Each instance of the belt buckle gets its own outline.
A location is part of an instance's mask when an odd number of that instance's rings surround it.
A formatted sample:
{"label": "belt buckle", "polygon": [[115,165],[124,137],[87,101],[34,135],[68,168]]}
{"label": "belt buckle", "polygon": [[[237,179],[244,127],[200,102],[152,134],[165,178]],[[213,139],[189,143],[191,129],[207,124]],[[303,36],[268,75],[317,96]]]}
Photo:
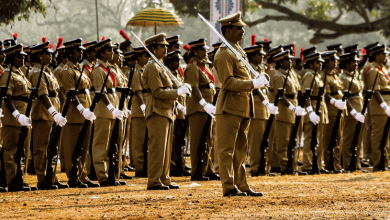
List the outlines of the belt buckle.
{"label": "belt buckle", "polygon": [[214,89],[215,87],[216,86],[212,83],[209,84],[211,89]]}
{"label": "belt buckle", "polygon": [[85,91],[86,95],[90,95],[90,93],[89,89],[85,89]]}

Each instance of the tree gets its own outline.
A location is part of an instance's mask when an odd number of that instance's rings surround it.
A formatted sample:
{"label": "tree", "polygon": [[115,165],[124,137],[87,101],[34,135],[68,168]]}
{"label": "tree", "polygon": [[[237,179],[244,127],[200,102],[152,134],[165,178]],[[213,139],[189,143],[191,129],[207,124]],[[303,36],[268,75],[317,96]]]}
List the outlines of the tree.
{"label": "tree", "polygon": [[19,21],[24,20],[28,21],[31,13],[40,13],[45,16],[46,12],[46,6],[39,0],[0,0],[0,24],[5,24],[7,25],[11,23],[15,22],[15,18]]}
{"label": "tree", "polygon": [[[330,39],[334,39],[351,34],[360,34],[374,32],[380,32],[385,38],[390,39],[390,1],[386,0],[308,0],[304,8],[300,10],[293,6],[302,6],[302,1],[294,0],[243,0],[245,11],[253,14],[259,10],[270,9],[273,13],[267,14],[261,18],[252,21],[246,20],[246,24],[250,27],[269,21],[295,21],[304,25],[310,30],[314,30],[315,32],[310,40],[310,44],[318,44]],[[168,0],[174,6],[177,13],[195,17],[199,13],[206,17],[209,17],[209,10],[210,0],[202,0],[198,1],[186,0]],[[347,14],[355,14],[359,15],[360,19],[345,22],[341,22],[343,16]]]}

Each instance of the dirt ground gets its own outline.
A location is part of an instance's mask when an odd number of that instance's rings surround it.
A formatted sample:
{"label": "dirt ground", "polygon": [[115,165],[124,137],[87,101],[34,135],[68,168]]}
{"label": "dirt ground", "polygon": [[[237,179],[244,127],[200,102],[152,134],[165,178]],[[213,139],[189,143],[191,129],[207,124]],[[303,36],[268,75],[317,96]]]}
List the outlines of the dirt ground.
{"label": "dirt ground", "polygon": [[[128,181],[126,186],[85,189],[70,189],[47,191],[1,193],[0,202],[1,215],[0,219],[138,219],[154,219],[158,218],[171,219],[322,219],[326,218],[339,219],[390,219],[390,171],[385,172],[302,176],[252,177],[248,174],[248,182],[252,189],[264,192],[264,196],[259,198],[249,197],[242,197],[226,198],[222,197],[220,181],[198,182],[191,182],[189,177],[176,178],[172,180],[182,188],[177,190],[157,191],[146,191],[146,178],[136,178]],[[35,186],[36,182],[36,176],[27,176],[26,182]],[[58,174],[60,181],[67,181],[64,173]],[[134,176],[133,172],[126,173]]]}

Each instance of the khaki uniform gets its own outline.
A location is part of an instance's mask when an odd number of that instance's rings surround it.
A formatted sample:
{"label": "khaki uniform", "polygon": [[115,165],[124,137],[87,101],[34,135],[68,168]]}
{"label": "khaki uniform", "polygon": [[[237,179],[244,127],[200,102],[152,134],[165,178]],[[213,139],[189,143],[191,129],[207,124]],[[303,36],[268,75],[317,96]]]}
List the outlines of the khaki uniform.
{"label": "khaki uniform", "polygon": [[[385,124],[388,119],[388,117],[385,112],[380,106],[380,103],[374,95],[369,103],[369,107],[370,111],[369,113],[372,120],[371,146],[372,148],[372,160],[373,170],[376,171],[378,170],[378,165],[380,161],[381,150],[380,149],[380,143],[382,139]],[[384,68],[375,62],[373,62],[371,67],[367,74],[367,82],[368,88],[373,88],[374,82],[377,74],[379,71],[379,74],[375,84],[374,91],[386,92],[390,91],[390,85],[388,77],[386,72],[381,68]],[[385,149],[386,154],[385,167],[388,167],[388,161],[389,137],[387,137]],[[390,95],[386,95],[382,94],[383,99],[389,107],[390,103]]]}
{"label": "khaki uniform", "polygon": [[[92,154],[94,166],[98,180],[101,183],[107,180],[108,176],[109,164],[109,159],[107,156],[112,131],[115,121],[115,116],[113,116],[102,100],[97,104],[94,112],[97,118],[94,123],[94,134],[93,141]],[[98,60],[96,65],[92,73],[93,79],[93,86],[95,90],[100,92],[107,74],[106,70],[112,71],[111,72],[104,89],[102,93],[106,93],[108,99],[114,108],[118,108],[119,101],[116,93],[111,91],[111,90],[115,88],[113,78],[111,77],[115,78],[115,70],[114,66],[111,65],[100,60]]]}
{"label": "khaki uniform", "polygon": [[[327,106],[329,123],[325,126],[324,130],[324,158],[326,166],[327,166],[330,155],[329,149],[328,149],[332,134],[333,129],[339,109],[328,101],[326,103]],[[327,93],[333,98],[337,100],[341,100],[343,96],[343,89],[347,91],[349,87],[344,87],[342,82],[339,76],[339,69],[334,69],[331,73],[327,75],[326,85],[326,89]],[[334,167],[337,171],[342,169],[341,162],[342,140],[343,134],[344,114],[344,110],[340,117],[339,127],[337,135],[337,146],[335,146],[333,151],[334,161]],[[324,76],[324,72],[321,72],[322,76]]]}
{"label": "khaki uniform", "polygon": [[[131,116],[131,127],[137,129],[132,130],[131,137],[132,135],[131,142],[131,146],[132,152],[133,162],[135,166],[136,172],[140,172],[144,171],[143,162],[144,164],[144,157],[143,148],[145,141],[145,137],[147,130],[145,117],[142,112],[140,105],[137,98],[133,96],[131,106],[132,111]],[[144,71],[144,69],[136,63],[134,74],[131,84],[131,87],[134,93],[138,91],[142,91],[143,100],[146,104],[146,100],[149,93],[147,91],[144,87],[142,79],[142,75]]]}
{"label": "khaki uniform", "polygon": [[[258,168],[260,161],[261,156],[260,147],[262,142],[263,136],[268,119],[270,115],[266,107],[262,102],[258,96],[256,90],[254,90],[254,117],[251,118],[248,134],[249,152],[249,163],[251,168],[251,172],[255,174],[258,170]],[[266,160],[267,164],[267,170],[269,171],[271,167],[270,160],[271,154],[268,153],[272,151],[267,151]],[[253,68],[259,73],[263,71],[260,66],[256,66],[252,63],[250,63]],[[261,90],[266,94],[266,88]],[[254,75],[251,76],[254,78]]]}
{"label": "khaki uniform", "polygon": [[[67,124],[63,127],[62,141],[62,145],[64,149],[65,171],[68,177],[69,177],[72,167],[72,156],[75,149],[78,137],[84,123],[85,119],[76,107],[77,107],[72,101],[69,106],[68,111],[66,116],[67,120]],[[80,77],[81,71],[80,66],[73,64],[70,60],[64,66],[60,74],[63,87],[65,94],[68,94],[70,89],[75,89],[76,84]],[[80,161],[79,166],[79,176],[80,180],[84,183],[88,181],[87,173],[85,165],[85,159],[89,149],[90,137],[91,132],[89,127],[83,142],[83,150]],[[89,94],[82,94],[80,91],[76,96],[85,109],[89,109],[91,104],[91,99]],[[77,90],[82,91],[90,89],[92,84],[88,76],[83,74],[79,85]]]}
{"label": "khaki uniform", "polygon": [[[364,84],[361,79],[356,79],[357,75],[356,74],[352,82],[352,78],[353,72],[348,72],[347,70],[343,70],[343,72],[340,78],[343,82],[344,88],[348,88],[352,84],[350,94],[348,101],[358,113],[361,113],[363,106],[363,100],[362,91],[363,93]],[[358,121],[348,112],[346,115],[345,125],[343,131],[343,136],[342,157],[343,161],[342,161],[344,169],[348,170],[352,154],[351,146]],[[359,135],[359,138],[357,146],[357,167],[360,167],[360,160],[359,160],[362,155],[359,155],[362,147],[362,135]],[[365,129],[362,125],[361,130]]]}
{"label": "khaki uniform", "polygon": [[[371,155],[372,157],[371,143],[372,123],[371,117],[370,114],[370,109],[368,105],[367,110],[368,114],[365,115],[365,122],[363,126],[363,147],[364,153],[363,157],[372,160]],[[366,90],[370,90],[373,88],[368,88],[367,80],[368,72],[371,68],[372,63],[370,63],[367,61],[362,71],[362,77],[364,84],[364,89]]]}
{"label": "khaki uniform", "polygon": [[[131,122],[131,115],[129,115],[126,120],[126,124],[124,142],[123,146],[125,147],[124,153],[125,153],[124,161],[123,162],[122,166],[123,168],[128,165],[134,167],[133,161],[132,148],[131,144],[132,142]],[[130,78],[131,68],[126,66],[122,68],[122,71],[127,79],[130,80]],[[129,99],[127,106],[128,104],[128,109],[129,109],[133,110],[130,108],[132,104]],[[127,155],[129,155],[129,161],[127,161]],[[135,98],[133,95],[133,99]]]}
{"label": "khaki uniform", "polygon": [[[250,119],[254,114],[254,106],[252,93],[253,85],[249,72],[243,63],[238,61],[237,56],[223,44],[215,54],[214,65],[218,73],[219,78],[222,83],[222,87],[217,101],[216,110],[216,133],[217,135],[216,144],[219,156],[219,172],[222,182],[223,194],[229,191],[237,188],[242,191],[249,190],[246,177],[244,161],[247,155],[247,137]],[[229,42],[241,55],[245,57],[245,53],[239,45]]]}
{"label": "khaki uniform", "polygon": [[[310,145],[312,137],[312,133],[313,123],[310,121],[309,114],[306,114],[304,118],[304,135],[303,158],[303,163],[302,170],[311,170],[312,166],[312,152],[310,148]],[[326,105],[323,98],[321,102],[319,111],[320,123],[316,126],[318,126],[317,131],[317,138],[319,142],[319,146],[317,146],[316,153],[318,157],[318,163],[321,170],[322,164],[322,159],[324,147],[323,134],[325,124],[328,124],[328,117]],[[316,73],[315,80],[312,87],[312,92],[310,93],[311,103],[314,112],[316,109],[316,105],[317,101],[312,98],[318,96],[319,88],[323,86],[323,79],[321,74]],[[314,74],[314,70],[308,70],[302,78],[302,91],[305,91],[306,89],[311,87]]]}
{"label": "khaki uniform", "polygon": [[[59,88],[58,82],[48,67],[44,67],[38,90],[38,98],[33,101],[32,111],[31,115],[32,121],[32,125],[35,130],[33,133],[33,156],[34,168],[38,179],[38,183],[42,183],[44,180],[46,172],[47,160],[47,148],[49,145],[54,119],[51,114],[44,105],[41,97],[44,95],[48,96],[55,110],[59,111],[60,104],[58,96]],[[31,70],[28,75],[30,81],[33,87],[36,87],[39,79],[40,72],[42,65],[37,63]],[[54,181],[58,182],[57,178],[54,174]]]}
{"label": "khaki uniform", "polygon": [[[216,147],[217,147],[215,143],[216,143],[216,132],[215,134],[216,128],[216,123],[213,123],[212,133],[213,141],[213,149],[211,149],[215,152],[211,155],[215,156],[211,159],[213,159],[214,169],[215,169],[215,173],[219,174],[219,166],[218,151]],[[214,95],[214,99],[218,97],[221,87],[222,89],[222,84],[218,77],[218,75],[216,70],[213,66],[212,71],[212,72],[215,78],[215,87],[216,90],[217,92],[215,97]]]}
{"label": "khaki uniform", "polygon": [[[29,76],[27,74],[28,69],[30,71],[31,71],[31,70],[33,67],[30,63],[26,62],[24,66],[20,68],[20,69],[27,78],[29,78]],[[29,72],[30,75],[31,72]]]}
{"label": "khaki uniform", "polygon": [[[283,102],[279,101],[278,103],[279,113],[275,118],[275,130],[278,132],[275,132],[275,139],[277,143],[276,146],[277,146],[276,150],[279,164],[281,168],[281,172],[284,172],[286,168],[288,159],[288,146],[293,126],[295,122],[296,117],[294,112],[289,109],[289,106],[286,106]],[[297,79],[296,74],[290,71],[286,84],[285,83],[288,72],[282,69],[278,69],[280,70],[274,75],[273,83],[275,91],[282,89],[285,84],[284,90],[285,88],[284,94],[288,101],[295,106],[298,106],[297,96],[300,89],[298,78]],[[294,154],[293,170],[297,170],[297,158]]]}
{"label": "khaki uniform", "polygon": [[[205,149],[207,153],[204,156],[203,160],[202,175],[210,174],[215,173],[214,169],[210,155],[212,147],[210,133],[211,135],[212,121],[209,127],[205,128],[205,124],[208,117],[210,117],[208,114],[199,103],[199,102],[194,96],[188,97],[187,106],[187,113],[189,125],[190,133],[190,138],[191,142],[190,146],[191,168],[191,176],[194,176],[196,173],[198,162],[198,148],[200,144],[200,139],[204,129],[209,131],[206,139],[207,143],[208,149]],[[200,91],[202,96],[206,101],[212,105],[215,93],[214,84],[210,78],[207,75],[198,65],[202,65],[211,73],[209,69],[207,64],[205,64],[205,60],[200,60],[196,57],[192,57],[192,63],[187,65],[184,74],[185,82],[191,85],[191,87],[198,87]]]}
{"label": "khaki uniform", "polygon": [[148,142],[148,181],[147,186],[148,188],[163,185],[171,185],[171,179],[169,175],[170,168],[171,146],[169,143],[172,139],[172,123],[174,119],[174,113],[175,101],[178,97],[176,89],[172,89],[173,83],[170,78],[157,63],[152,60],[146,66],[142,78],[144,85],[144,89],[151,89],[146,99],[146,125],[147,123],[149,141]]}
{"label": "khaki uniform", "polygon": [[[17,171],[17,165],[15,162],[15,154],[17,150],[17,145],[19,137],[19,133],[22,126],[12,114],[4,103],[2,106],[4,116],[1,121],[2,121],[3,127],[2,131],[3,143],[4,152],[3,157],[7,179],[7,185],[9,186],[15,178]],[[25,75],[20,71],[22,70],[13,67],[9,83],[7,92],[7,96],[11,96],[11,101],[13,97],[21,97],[28,98],[30,94],[31,83],[25,78]],[[13,104],[20,114],[26,114],[27,103],[26,102],[13,100]],[[0,86],[6,86],[7,80],[10,73],[9,67],[2,74],[0,78]],[[24,147],[25,149],[29,149],[30,143],[30,130],[28,136],[26,139]],[[24,156],[28,159],[28,154]]]}
{"label": "khaki uniform", "polygon": [[[267,160],[270,161],[270,162],[267,168],[267,172],[269,172],[270,167],[280,167],[279,163],[277,159],[277,155],[276,151],[277,147],[277,142],[275,138],[275,132],[276,126],[272,126],[271,131],[269,137],[269,147],[268,151],[270,152],[270,158]],[[266,73],[269,75],[270,79],[270,87],[268,88],[269,92],[267,93],[269,101],[272,103],[275,101],[275,98],[277,91],[274,90],[273,81],[273,79],[277,71],[275,68],[276,63],[271,63],[266,70]]]}

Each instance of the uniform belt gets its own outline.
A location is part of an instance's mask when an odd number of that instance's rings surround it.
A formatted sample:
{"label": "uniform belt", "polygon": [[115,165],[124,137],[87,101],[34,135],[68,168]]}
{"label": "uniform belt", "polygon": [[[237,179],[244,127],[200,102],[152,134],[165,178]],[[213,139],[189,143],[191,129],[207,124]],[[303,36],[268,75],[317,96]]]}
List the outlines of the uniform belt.
{"label": "uniform belt", "polygon": [[390,95],[390,91],[380,91],[380,94],[383,95]]}
{"label": "uniform belt", "polygon": [[350,94],[349,97],[356,97],[357,96],[362,97],[362,93],[360,92],[352,94]]}
{"label": "uniform belt", "polygon": [[116,88],[116,90],[115,88],[116,92],[121,92],[122,93],[124,91],[126,91],[124,90],[128,88]]}
{"label": "uniform belt", "polygon": [[199,86],[199,89],[211,89],[215,88],[215,85],[213,83],[209,83],[204,85]]}
{"label": "uniform belt", "polygon": [[15,101],[19,101],[23,102],[28,103],[28,101],[29,97],[17,96],[11,96],[11,100]]}
{"label": "uniform belt", "polygon": [[285,97],[289,99],[297,99],[298,96],[293,94],[284,94]]}
{"label": "uniform belt", "polygon": [[57,97],[57,92],[49,92],[49,95],[47,96],[52,97],[54,98]]}
{"label": "uniform belt", "polygon": [[95,88],[93,87],[91,87],[90,91],[95,91]]}
{"label": "uniform belt", "polygon": [[322,97],[318,96],[310,96],[311,100],[317,100],[321,98],[322,100]]}
{"label": "uniform belt", "polygon": [[340,90],[337,91],[332,93],[329,93],[330,96],[339,95],[343,95],[343,92]]}
{"label": "uniform belt", "polygon": [[150,89],[144,89],[143,88],[142,93],[146,93],[150,92]]}
{"label": "uniform belt", "polygon": [[89,95],[90,94],[90,90],[88,89],[82,89],[78,91],[78,94],[84,94]]}
{"label": "uniform belt", "polygon": [[105,93],[110,94],[114,94],[116,92],[115,88],[111,88],[113,89],[107,89],[107,92]]}
{"label": "uniform belt", "polygon": [[[146,89],[142,90],[143,94],[145,90],[149,93],[151,93],[151,91],[150,88]],[[170,86],[166,87],[161,88],[163,89],[172,89],[172,87]]]}

